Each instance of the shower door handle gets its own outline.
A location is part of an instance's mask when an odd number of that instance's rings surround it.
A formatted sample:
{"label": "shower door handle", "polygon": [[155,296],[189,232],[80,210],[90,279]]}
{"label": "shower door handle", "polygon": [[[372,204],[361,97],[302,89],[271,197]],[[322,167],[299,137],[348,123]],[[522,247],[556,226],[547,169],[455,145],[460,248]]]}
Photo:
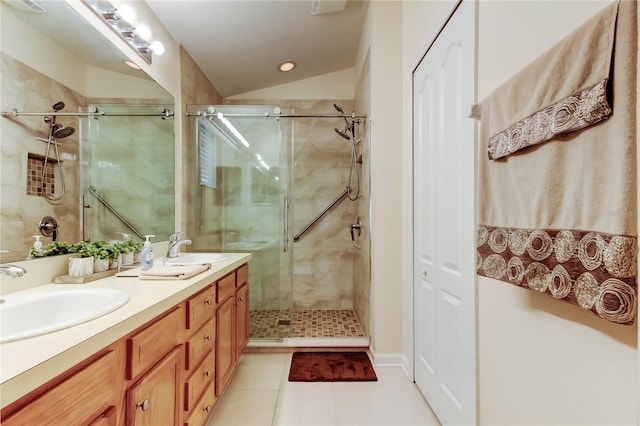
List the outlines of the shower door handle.
{"label": "shower door handle", "polygon": [[288,207],[288,196],[286,193],[284,196],[284,205],[283,212],[284,210],[283,243],[284,247],[283,248],[283,252],[286,253],[288,252],[288,230],[289,226]]}

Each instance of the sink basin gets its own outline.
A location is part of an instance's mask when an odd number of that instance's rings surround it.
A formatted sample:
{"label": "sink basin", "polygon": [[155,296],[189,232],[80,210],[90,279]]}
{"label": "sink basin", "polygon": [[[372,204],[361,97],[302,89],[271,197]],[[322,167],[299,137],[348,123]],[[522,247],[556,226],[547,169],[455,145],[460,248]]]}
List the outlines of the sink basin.
{"label": "sink basin", "polygon": [[72,290],[50,290],[21,294],[4,296],[5,302],[0,305],[0,342],[7,342],[45,334],[80,324],[107,314],[128,303],[129,297],[125,292],[113,289],[74,289]]}
{"label": "sink basin", "polygon": [[178,255],[176,258],[171,258],[163,259],[165,265],[187,265],[198,264],[213,263],[225,260],[227,257],[226,255],[219,253],[186,253]]}

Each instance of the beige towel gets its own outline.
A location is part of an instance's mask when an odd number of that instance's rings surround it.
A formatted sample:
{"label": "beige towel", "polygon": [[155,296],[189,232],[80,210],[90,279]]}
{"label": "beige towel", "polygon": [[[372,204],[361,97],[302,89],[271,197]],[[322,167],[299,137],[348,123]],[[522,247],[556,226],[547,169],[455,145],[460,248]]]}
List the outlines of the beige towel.
{"label": "beige towel", "polygon": [[[480,109],[481,117],[480,145],[478,153],[478,228],[476,267],[478,274],[544,293],[559,300],[575,304],[611,322],[630,324],[635,321],[637,301],[637,160],[636,109],[637,1],[622,1],[611,5],[503,85],[482,102]],[[569,133],[557,134],[546,142],[515,151],[495,160],[488,159],[490,138],[530,114],[589,87],[605,80],[611,93],[612,113],[606,121]],[[609,35],[606,30],[611,22],[615,24],[613,58],[609,70]],[[533,131],[539,131],[534,122]]]}
{"label": "beige towel", "polygon": [[166,266],[156,266],[146,271],[141,271],[139,275],[139,279],[148,280],[182,280],[190,278],[209,269],[212,265],[208,264],[203,264],[201,265]]}
{"label": "beige towel", "polygon": [[618,4],[614,3],[603,10],[498,88],[482,103],[482,116],[486,107],[492,110],[483,122],[489,136],[488,156],[492,159],[500,158],[532,145],[544,142],[559,134],[570,132],[592,125],[609,117],[611,111],[605,92],[610,73]]}
{"label": "beige towel", "polygon": [[[637,43],[636,2],[624,1],[609,6],[587,24],[600,25],[604,17],[609,19],[619,5],[619,10],[615,35],[614,63],[610,83],[613,94],[613,112],[609,119],[587,128],[558,136],[545,143],[524,149],[497,160],[488,160],[488,139],[497,131],[550,102],[573,92],[574,88],[565,88],[567,81],[573,80],[588,86],[607,69],[597,64],[592,64],[597,71],[591,72],[591,68],[567,68],[567,63],[557,64],[559,69],[539,69],[546,60],[550,68],[554,65],[554,49],[580,44],[586,30],[582,27],[564,39],[563,43],[542,56],[543,61],[536,60],[517,76],[530,73],[532,87],[522,90],[507,86],[521,84],[521,79],[511,79],[481,103],[481,117],[480,148],[478,153],[479,205],[479,223],[483,225],[530,229],[540,228],[590,230],[614,234],[636,236],[636,104],[636,57]],[[534,87],[544,81],[559,92],[554,97],[549,90]],[[527,107],[529,101],[540,89],[543,94],[537,102]],[[505,95],[510,102],[496,109],[496,105],[505,101],[496,99]],[[593,76],[588,82],[581,75]]]}

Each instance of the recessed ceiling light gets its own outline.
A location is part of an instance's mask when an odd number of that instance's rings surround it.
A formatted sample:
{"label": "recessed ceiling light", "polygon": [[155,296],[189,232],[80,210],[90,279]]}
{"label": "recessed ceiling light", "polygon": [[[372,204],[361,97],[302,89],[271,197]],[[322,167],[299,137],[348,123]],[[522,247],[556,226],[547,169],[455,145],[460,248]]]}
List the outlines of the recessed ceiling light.
{"label": "recessed ceiling light", "polygon": [[283,72],[287,72],[293,70],[296,66],[295,62],[284,62],[279,66],[279,70]]}
{"label": "recessed ceiling light", "polygon": [[124,63],[128,66],[133,69],[139,70],[141,69],[138,65],[133,62],[129,60],[124,60]]}

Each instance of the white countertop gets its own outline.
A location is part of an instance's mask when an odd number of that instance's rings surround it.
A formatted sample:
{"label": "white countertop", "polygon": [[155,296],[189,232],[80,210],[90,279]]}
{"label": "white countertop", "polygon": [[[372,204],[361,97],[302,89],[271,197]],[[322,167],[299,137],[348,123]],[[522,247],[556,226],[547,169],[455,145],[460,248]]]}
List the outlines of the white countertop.
{"label": "white countertop", "polygon": [[92,288],[114,288],[126,292],[130,298],[126,304],[114,311],[96,319],[72,327],[36,337],[0,344],[0,398],[2,408],[7,405],[132,331],[205,287],[250,260],[252,254],[242,253],[226,253],[227,258],[212,264],[212,268],[189,279],[165,281],[159,280],[140,280],[134,277],[110,277],[83,284],[48,284],[29,289],[23,292],[35,292],[46,289]]}

